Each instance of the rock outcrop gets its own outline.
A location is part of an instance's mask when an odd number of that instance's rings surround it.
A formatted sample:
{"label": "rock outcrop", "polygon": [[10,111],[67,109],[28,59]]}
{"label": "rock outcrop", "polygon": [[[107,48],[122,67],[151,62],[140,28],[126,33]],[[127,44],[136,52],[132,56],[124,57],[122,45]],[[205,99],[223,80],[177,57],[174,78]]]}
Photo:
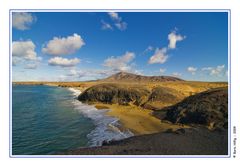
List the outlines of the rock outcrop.
{"label": "rock outcrop", "polygon": [[155,111],[154,114],[157,118],[159,114],[161,116],[164,111],[166,115],[164,119],[173,123],[188,124],[195,124],[207,126],[210,129],[223,128],[227,128],[228,122],[228,91],[227,87],[223,88],[219,88],[213,89],[199,93],[195,95],[190,96],[175,105],[161,109],[160,111]]}
{"label": "rock outcrop", "polygon": [[80,95],[79,94],[78,100],[79,100],[83,102],[98,102],[108,104],[132,105],[140,106],[144,108],[151,109],[161,108],[164,106],[169,105],[173,103],[179,102],[182,97],[181,96],[176,90],[159,86],[155,88],[151,89],[147,89],[146,87],[129,84],[103,83],[104,84],[99,84],[91,87],[86,90]]}
{"label": "rock outcrop", "polygon": [[130,103],[138,106],[144,103],[147,99],[150,93],[150,91],[144,88],[140,87],[133,86],[129,86],[117,84],[106,83],[104,84],[99,84],[91,87],[86,90],[80,95],[79,94],[78,100],[82,101],[83,102],[99,102],[108,104],[112,104],[129,105]]}

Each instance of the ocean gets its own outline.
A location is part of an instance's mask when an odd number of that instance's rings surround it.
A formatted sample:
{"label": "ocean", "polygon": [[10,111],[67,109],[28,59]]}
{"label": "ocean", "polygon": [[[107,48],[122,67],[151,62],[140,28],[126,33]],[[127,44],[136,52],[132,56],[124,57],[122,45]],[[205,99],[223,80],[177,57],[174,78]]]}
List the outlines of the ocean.
{"label": "ocean", "polygon": [[117,140],[129,137],[134,135],[129,130],[123,132],[117,127],[121,126],[118,119],[110,116],[106,115],[107,109],[97,109],[93,106],[84,104],[77,100],[77,96],[81,93],[80,91],[72,88],[64,88],[52,86],[38,85],[13,85],[12,90],[12,155],[52,155],[66,152],[64,151],[85,147],[100,146],[103,141]]}

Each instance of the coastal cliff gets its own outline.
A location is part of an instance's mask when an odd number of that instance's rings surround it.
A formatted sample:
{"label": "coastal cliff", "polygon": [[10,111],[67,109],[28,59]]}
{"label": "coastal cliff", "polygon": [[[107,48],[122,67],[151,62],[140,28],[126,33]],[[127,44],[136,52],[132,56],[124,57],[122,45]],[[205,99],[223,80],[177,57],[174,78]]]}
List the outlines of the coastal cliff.
{"label": "coastal cliff", "polygon": [[161,106],[165,106],[174,103],[178,102],[185,96],[173,89],[165,87],[158,86],[152,89],[152,90],[148,88],[145,86],[140,86],[133,84],[129,84],[107,83],[102,83],[104,84],[99,84],[91,87],[87,89],[81,94],[79,95],[78,99],[83,102],[98,102],[108,104],[131,105],[141,106],[141,107],[149,109],[157,108],[158,105],[161,104]]}

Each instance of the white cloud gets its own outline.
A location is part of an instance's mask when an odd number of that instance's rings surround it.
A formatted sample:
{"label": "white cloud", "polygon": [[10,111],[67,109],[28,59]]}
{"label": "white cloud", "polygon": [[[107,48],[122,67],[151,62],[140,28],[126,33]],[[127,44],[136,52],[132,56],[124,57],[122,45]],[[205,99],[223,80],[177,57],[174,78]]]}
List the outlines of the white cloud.
{"label": "white cloud", "polygon": [[105,60],[103,65],[106,67],[108,67],[114,70],[119,71],[117,70],[122,71],[127,71],[131,70],[131,65],[129,63],[135,58],[135,54],[132,52],[127,52],[123,55],[118,57],[113,57],[113,56]]}
{"label": "white cloud", "polygon": [[115,72],[114,70],[108,69],[107,70],[103,69],[96,69],[84,70],[72,69],[64,76],[65,80],[73,81],[76,80],[93,80],[105,78],[109,76],[114,74]]}
{"label": "white cloud", "polygon": [[64,81],[68,81],[67,76],[63,75],[60,75],[57,79],[57,81],[64,82]]}
{"label": "white cloud", "polygon": [[22,62],[22,59],[18,57],[12,57],[12,66],[16,66],[18,64]]}
{"label": "white cloud", "polygon": [[215,68],[211,70],[210,75],[220,75],[221,72],[222,74],[223,69],[224,71],[225,65],[220,65]]}
{"label": "white cloud", "polygon": [[148,62],[149,64],[153,64],[158,63],[162,64],[166,62],[168,58],[167,52],[167,48],[158,49],[158,47],[155,51],[154,55],[150,57],[149,61]]}
{"label": "white cloud", "polygon": [[20,30],[25,30],[29,29],[32,24],[32,23],[36,21],[36,17],[34,17],[31,13],[19,12],[14,12],[12,15],[12,26],[17,29]]}
{"label": "white cloud", "polygon": [[187,70],[189,72],[193,75],[195,75],[195,74],[197,70],[197,68],[193,67],[188,67]]}
{"label": "white cloud", "polygon": [[[169,43],[168,47],[165,47],[161,49],[157,48],[156,49],[154,55],[151,56],[148,62],[150,64],[160,63],[161,64],[165,63],[168,60],[169,56],[167,54],[170,49],[175,49],[176,47],[176,43],[179,41],[181,41],[187,37],[179,35],[178,34],[177,36],[176,31],[172,31],[168,36]],[[146,51],[150,51],[154,48],[152,47],[149,48],[148,47]]]}
{"label": "white cloud", "polygon": [[71,76],[76,76],[78,73],[78,71],[74,69],[71,69],[68,75]]}
{"label": "white cloud", "polygon": [[127,23],[125,22],[117,22],[119,23],[115,23],[115,25],[118,29],[122,31],[127,29]]}
{"label": "white cloud", "polygon": [[115,72],[108,70],[81,70],[71,69],[69,73],[66,75],[70,76],[79,77],[79,78],[86,77],[93,77],[98,78],[98,77],[111,75]]}
{"label": "white cloud", "polygon": [[213,67],[204,67],[200,70],[204,71],[208,71],[213,69]]}
{"label": "white cloud", "polygon": [[68,67],[72,67],[77,65],[80,61],[80,59],[76,58],[70,59],[59,57],[55,57],[53,58],[52,58],[48,60],[48,64],[52,66]]}
{"label": "white cloud", "polygon": [[229,74],[228,70],[226,70],[225,75],[228,76],[229,76]]}
{"label": "white cloud", "polygon": [[57,56],[67,55],[72,54],[74,53],[84,45],[86,45],[85,44],[81,36],[75,33],[71,36],[61,38],[55,37],[47,43],[46,47],[42,48],[42,52],[50,55]]}
{"label": "white cloud", "polygon": [[177,72],[173,72],[172,75],[176,77],[178,77],[182,76],[182,74]]}
{"label": "white cloud", "polygon": [[23,68],[28,69],[36,69],[37,68],[37,64],[28,64]]}
{"label": "white cloud", "polygon": [[160,70],[159,69],[160,73],[165,73],[166,71],[166,69],[159,68],[161,69]]}
{"label": "white cloud", "polygon": [[114,12],[109,12],[108,14],[113,21],[114,21],[114,25],[120,30],[122,31],[127,29],[127,23],[123,21],[122,20],[122,19],[119,15],[118,13]]}
{"label": "white cloud", "polygon": [[100,27],[104,30],[113,30],[113,27],[108,23],[102,20],[101,19],[102,27]]}
{"label": "white cloud", "polygon": [[154,50],[154,47],[150,46],[149,45],[145,51],[147,51],[145,52],[152,51]]}
{"label": "white cloud", "polygon": [[185,39],[186,37],[181,35],[177,35],[176,32],[177,31],[172,31],[174,32],[171,32],[168,36],[169,43],[168,48],[173,49],[177,48],[176,47],[176,43]]}
{"label": "white cloud", "polygon": [[[66,75],[62,75],[61,77],[65,79],[63,80],[73,81],[77,81],[81,80],[84,81],[89,80],[93,80],[102,79],[110,76],[118,72],[120,72],[110,69],[91,69],[81,70],[74,68],[75,69],[70,69]],[[141,72],[141,70],[132,70],[131,73],[139,74],[143,74]]]}
{"label": "white cloud", "polygon": [[224,71],[225,65],[219,65],[216,67],[205,67],[200,70],[205,71],[206,71],[210,74],[208,75],[215,76],[220,76],[224,75]]}
{"label": "white cloud", "polygon": [[154,50],[154,47],[153,46],[149,46],[143,51],[142,55],[143,55]]}
{"label": "white cloud", "polygon": [[119,17],[118,13],[114,12],[109,12],[108,14],[111,18],[113,20],[120,22],[122,20],[121,17]]}
{"label": "white cloud", "polygon": [[13,57],[17,57],[22,58],[26,60],[37,60],[41,58],[37,57],[37,52],[36,54],[35,47],[36,47],[34,43],[30,40],[26,41],[13,41],[12,46],[12,55]]}

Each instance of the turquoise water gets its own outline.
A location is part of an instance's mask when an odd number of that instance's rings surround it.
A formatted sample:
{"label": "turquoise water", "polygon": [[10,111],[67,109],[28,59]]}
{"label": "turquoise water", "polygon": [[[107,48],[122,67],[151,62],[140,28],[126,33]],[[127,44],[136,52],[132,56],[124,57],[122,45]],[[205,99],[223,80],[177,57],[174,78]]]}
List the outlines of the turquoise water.
{"label": "turquoise water", "polygon": [[91,119],[84,116],[75,109],[73,103],[74,96],[72,92],[64,88],[45,86],[28,86],[14,85],[12,91],[12,155],[41,155],[52,154],[71,149],[88,146],[89,144],[87,135],[96,127]]}
{"label": "turquoise water", "polygon": [[129,137],[134,135],[128,130],[122,131],[117,127],[121,126],[117,118],[111,117],[106,115],[107,110],[105,109],[99,110],[90,105],[84,104],[77,100],[77,96],[82,92],[71,88],[64,88],[49,86],[17,85],[13,85],[12,90],[12,155],[46,155],[60,153],[64,153],[64,151],[75,149],[82,147],[100,146],[103,141],[117,140]]}

